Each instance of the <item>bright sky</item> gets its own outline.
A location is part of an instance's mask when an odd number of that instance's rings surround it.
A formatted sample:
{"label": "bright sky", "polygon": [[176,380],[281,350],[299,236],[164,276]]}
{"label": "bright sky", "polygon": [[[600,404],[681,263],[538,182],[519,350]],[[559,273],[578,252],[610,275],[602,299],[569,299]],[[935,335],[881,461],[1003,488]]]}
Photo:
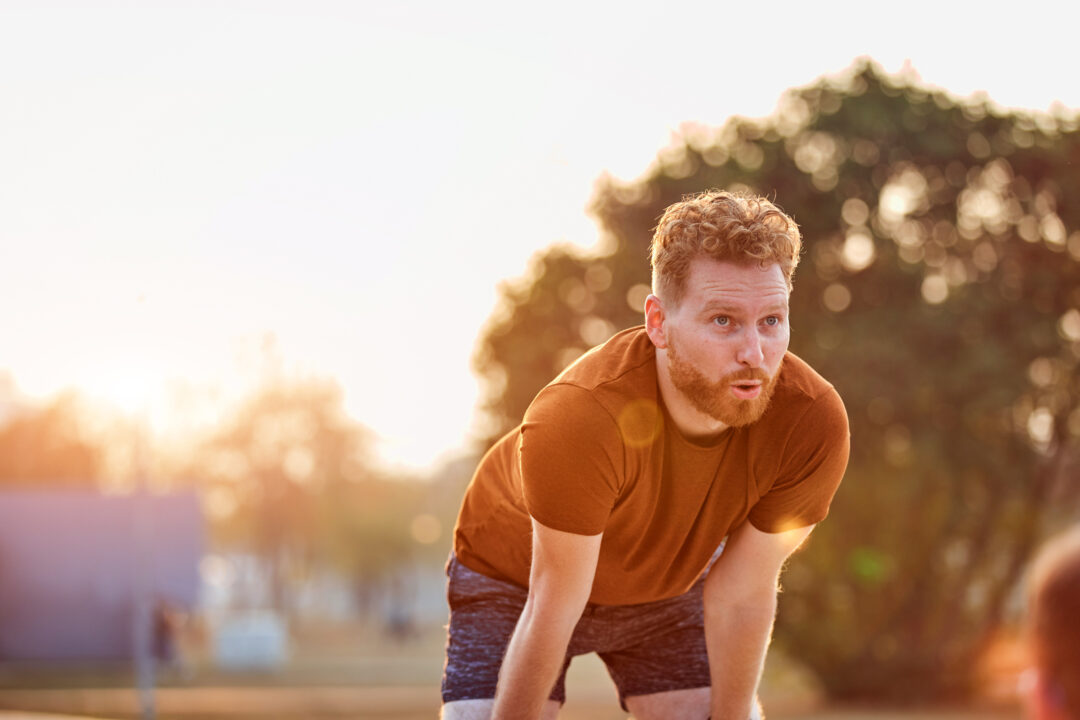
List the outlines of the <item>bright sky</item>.
{"label": "bright sky", "polygon": [[924,81],[963,96],[983,89],[999,104],[1046,110],[1054,100],[1080,109],[1075,43],[1076,11],[1038,4],[1016,13],[991,12],[985,4],[911,2],[870,7],[862,2],[742,4],[719,2],[649,4],[569,2],[522,3],[286,1],[69,2],[1,0],[0,5],[0,360],[22,392],[41,398],[71,387],[149,415],[162,435],[210,422],[256,381],[268,335],[286,373],[336,378],[345,389],[348,411],[379,434],[384,460],[420,469],[467,442],[479,386],[468,365],[480,329],[495,304],[497,281],[523,273],[529,256],[557,240],[592,246],[598,230],[583,212],[595,179],[605,170],[628,180],[640,174],[683,121],[720,124],[732,114],[766,116],[785,89],[841,72],[862,54],[897,72],[908,59]]}

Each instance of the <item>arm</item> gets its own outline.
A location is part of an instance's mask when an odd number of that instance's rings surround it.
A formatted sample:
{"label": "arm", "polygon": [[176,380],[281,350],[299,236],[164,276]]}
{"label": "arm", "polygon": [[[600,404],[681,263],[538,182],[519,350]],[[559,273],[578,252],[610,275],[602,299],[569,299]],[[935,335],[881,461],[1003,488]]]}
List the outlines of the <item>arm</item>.
{"label": "arm", "polygon": [[755,529],[748,520],[732,533],[724,550],[707,577],[704,592],[705,629],[712,687],[711,696],[711,719],[716,720],[747,720],[750,716],[771,633],[776,610],[776,597],[779,575],[786,559],[810,534],[812,526],[771,534]]}
{"label": "arm", "polygon": [[586,536],[551,529],[533,520],[532,557],[528,598],[504,658],[498,682],[493,718],[538,718],[562,667],[569,640],[586,604],[594,578],[602,534]]}

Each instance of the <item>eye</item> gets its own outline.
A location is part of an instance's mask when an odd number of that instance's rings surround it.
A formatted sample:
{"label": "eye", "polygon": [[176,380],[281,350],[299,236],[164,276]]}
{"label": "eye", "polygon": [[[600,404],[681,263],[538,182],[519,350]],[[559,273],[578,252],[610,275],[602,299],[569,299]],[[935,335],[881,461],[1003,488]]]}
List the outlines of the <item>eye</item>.
{"label": "eye", "polygon": [[766,325],[771,326],[776,326],[780,324],[780,318],[776,316],[767,316],[764,321]]}
{"label": "eye", "polygon": [[713,318],[713,322],[717,325],[724,327],[730,326],[730,318],[727,316],[718,316]]}

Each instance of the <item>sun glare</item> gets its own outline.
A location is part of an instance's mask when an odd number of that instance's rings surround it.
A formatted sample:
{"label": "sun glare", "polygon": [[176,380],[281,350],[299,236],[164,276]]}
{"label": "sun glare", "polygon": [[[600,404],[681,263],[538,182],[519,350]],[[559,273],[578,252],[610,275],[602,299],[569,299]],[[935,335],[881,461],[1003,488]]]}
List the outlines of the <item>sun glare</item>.
{"label": "sun glare", "polygon": [[124,367],[118,366],[111,370],[88,377],[78,383],[78,388],[90,396],[105,402],[128,415],[148,415],[153,409],[153,401],[162,381],[154,377],[150,368],[136,366]]}

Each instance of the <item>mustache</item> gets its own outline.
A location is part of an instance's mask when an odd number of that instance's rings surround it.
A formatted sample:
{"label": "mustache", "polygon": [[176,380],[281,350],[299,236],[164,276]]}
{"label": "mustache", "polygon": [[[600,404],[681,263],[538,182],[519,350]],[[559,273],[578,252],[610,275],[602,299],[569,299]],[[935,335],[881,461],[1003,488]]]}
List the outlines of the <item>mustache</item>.
{"label": "mustache", "polygon": [[766,384],[771,379],[770,375],[760,368],[747,368],[727,374],[721,380],[721,384],[728,384],[739,381],[748,380],[759,380]]}

